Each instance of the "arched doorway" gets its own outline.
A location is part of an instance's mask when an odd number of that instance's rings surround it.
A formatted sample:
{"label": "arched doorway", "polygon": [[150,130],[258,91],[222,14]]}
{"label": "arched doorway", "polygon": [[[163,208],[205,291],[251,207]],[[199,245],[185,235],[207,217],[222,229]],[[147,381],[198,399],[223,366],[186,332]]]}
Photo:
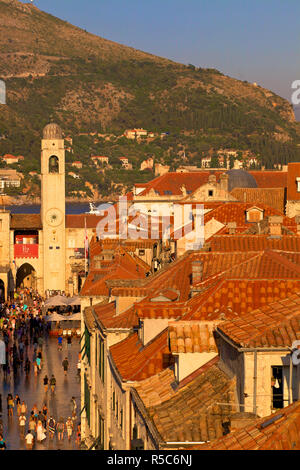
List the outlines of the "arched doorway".
{"label": "arched doorway", "polygon": [[19,288],[24,288],[26,287],[36,289],[36,272],[34,268],[28,263],[25,263],[19,267],[17,271],[16,280],[16,287]]}
{"label": "arched doorway", "polygon": [[1,303],[5,301],[5,286],[3,280],[0,279],[0,301]]}

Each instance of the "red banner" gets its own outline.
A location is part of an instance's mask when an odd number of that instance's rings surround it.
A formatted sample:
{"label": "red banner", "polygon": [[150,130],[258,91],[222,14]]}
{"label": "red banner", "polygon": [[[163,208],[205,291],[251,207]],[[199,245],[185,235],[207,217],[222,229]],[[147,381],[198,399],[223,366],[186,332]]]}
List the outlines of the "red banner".
{"label": "red banner", "polygon": [[14,257],[17,258],[38,258],[38,249],[39,245],[37,244],[15,244],[14,247]]}

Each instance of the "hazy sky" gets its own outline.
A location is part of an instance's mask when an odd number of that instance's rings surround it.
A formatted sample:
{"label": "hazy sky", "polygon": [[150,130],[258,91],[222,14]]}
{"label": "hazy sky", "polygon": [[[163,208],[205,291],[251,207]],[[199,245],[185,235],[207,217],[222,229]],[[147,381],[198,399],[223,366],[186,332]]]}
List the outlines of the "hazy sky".
{"label": "hazy sky", "polygon": [[300,78],[300,0],[295,0],[34,0],[34,4],[39,8],[107,39],[186,64],[190,63],[198,66],[215,68],[226,74],[242,80],[254,81],[290,100],[291,96],[291,83]]}

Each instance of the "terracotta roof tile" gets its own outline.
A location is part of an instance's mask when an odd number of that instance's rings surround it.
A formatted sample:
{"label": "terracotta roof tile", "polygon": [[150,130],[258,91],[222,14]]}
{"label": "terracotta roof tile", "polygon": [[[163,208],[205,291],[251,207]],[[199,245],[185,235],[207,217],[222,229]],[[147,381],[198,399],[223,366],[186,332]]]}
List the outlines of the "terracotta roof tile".
{"label": "terracotta roof tile", "polygon": [[167,336],[167,331],[165,330],[158,335],[149,343],[145,346],[143,346],[136,333],[133,334],[126,339],[114,345],[110,349],[110,353],[115,365],[123,380],[139,381],[156,374],[169,366],[172,361],[168,345]]}
{"label": "terracotta roof tile", "polygon": [[285,209],[284,205],[285,203],[285,187],[280,187],[278,188],[234,188],[230,194],[240,202],[255,204],[263,204],[283,213]]}
{"label": "terracotta roof tile", "polygon": [[153,406],[160,404],[174,396],[175,392],[171,385],[175,380],[174,372],[171,368],[167,368],[161,372],[146,379],[138,383],[135,387],[139,395],[143,402],[146,407]]}
{"label": "terracotta roof tile", "polygon": [[223,432],[222,423],[227,422],[230,414],[230,407],[225,407],[221,408],[216,402],[228,402],[233,400],[235,384],[235,380],[230,378],[219,368],[218,364],[212,364],[207,370],[199,374],[186,385],[175,390],[175,394],[169,399],[155,405],[146,406],[148,415],[162,438],[164,442],[189,441],[202,441],[214,439],[222,435]]}
{"label": "terracotta roof tile", "polygon": [[193,446],[189,449],[206,450],[218,450],[222,449],[233,450],[239,449],[248,450],[300,450],[300,435],[299,431],[300,423],[300,402],[298,401],[290,405],[267,417],[259,419],[254,426],[252,424],[241,430],[240,429],[218,439],[202,445]]}
{"label": "terracotta roof tile", "polygon": [[189,353],[212,352],[217,352],[217,348],[214,339],[213,334],[216,324],[212,322],[179,321],[169,323],[169,339],[170,349],[172,353]]}
{"label": "terracotta roof tile", "polygon": [[95,318],[100,321],[104,328],[110,329],[130,329],[138,325],[138,318],[134,306],[132,306],[128,309],[122,313],[118,315],[116,313],[116,307],[115,302],[110,302],[108,303],[101,303],[97,304],[92,307]]}
{"label": "terracotta roof tile", "polygon": [[144,196],[148,194],[150,190],[154,190],[158,194],[162,196],[166,195],[166,191],[172,193],[169,195],[182,195],[181,187],[184,185],[189,192],[193,192],[201,186],[207,183],[209,178],[210,174],[215,174],[218,180],[223,171],[201,171],[197,172],[189,172],[185,173],[170,172],[156,178],[148,183],[136,185],[136,187],[143,187],[147,188],[138,195],[140,196]]}
{"label": "terracotta roof tile", "polygon": [[239,234],[237,235],[215,235],[210,238],[210,247],[212,251],[234,252],[237,251],[241,252],[254,251],[259,251],[268,249],[277,250],[300,252],[300,236],[293,236],[285,235],[280,238],[271,238],[267,235],[257,235]]}
{"label": "terracotta roof tile", "polygon": [[11,217],[10,228],[13,229],[42,229],[42,225],[41,216],[40,214],[12,214]]}
{"label": "terracotta roof tile", "polygon": [[280,171],[249,171],[250,174],[253,175],[256,181],[259,188],[286,188],[287,186],[288,176],[288,172]]}
{"label": "terracotta roof tile", "polygon": [[242,347],[290,347],[292,342],[300,338],[300,310],[299,301],[300,293],[292,295],[289,299],[289,302],[279,301],[246,314],[241,317],[218,325],[217,329],[222,332],[238,345]]}

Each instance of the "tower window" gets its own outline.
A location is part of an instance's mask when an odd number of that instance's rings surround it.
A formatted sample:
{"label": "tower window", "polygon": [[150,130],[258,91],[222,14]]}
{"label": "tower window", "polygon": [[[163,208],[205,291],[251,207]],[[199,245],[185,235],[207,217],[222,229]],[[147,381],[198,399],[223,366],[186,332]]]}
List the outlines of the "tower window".
{"label": "tower window", "polygon": [[59,160],[57,156],[51,156],[49,159],[49,173],[58,173],[59,171]]}

